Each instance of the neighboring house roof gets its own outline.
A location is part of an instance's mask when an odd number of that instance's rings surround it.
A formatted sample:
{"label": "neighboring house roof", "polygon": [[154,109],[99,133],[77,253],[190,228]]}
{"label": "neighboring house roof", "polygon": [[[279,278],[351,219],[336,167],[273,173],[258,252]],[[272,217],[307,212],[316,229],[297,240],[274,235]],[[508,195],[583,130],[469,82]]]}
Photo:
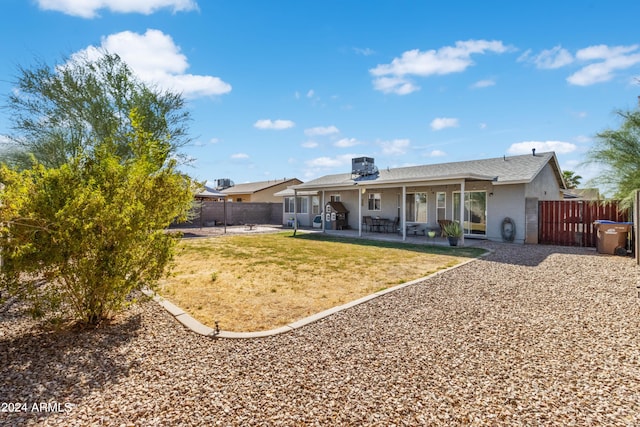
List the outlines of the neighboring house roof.
{"label": "neighboring house roof", "polygon": [[284,183],[289,183],[292,185],[302,183],[298,178],[285,179],[256,182],[240,184],[237,184],[231,187],[222,190],[222,193],[227,194],[253,194],[270,188]]}
{"label": "neighboring house roof", "polygon": [[214,189],[206,188],[202,191],[196,194],[195,193],[195,198],[200,198],[204,199],[211,198],[224,198],[226,195],[223,193]]}
{"label": "neighboring house roof", "polygon": [[350,186],[358,184],[363,185],[375,185],[422,181],[455,180],[461,179],[472,180],[485,180],[492,181],[494,185],[529,183],[538,175],[547,164],[551,165],[561,188],[566,188],[557,159],[554,152],[547,152],[525,155],[446,163],[387,169],[380,169],[378,174],[364,177],[355,177],[350,173],[327,175],[293,187],[297,190],[303,190],[313,188],[320,188]]}
{"label": "neighboring house roof", "polygon": [[600,200],[601,198],[599,191],[599,189],[595,188],[588,188],[586,189],[568,189],[563,191],[564,198],[567,199],[595,200]]}
{"label": "neighboring house roof", "polygon": [[318,194],[318,190],[298,191],[297,192],[292,188],[287,187],[289,188],[287,188],[276,193],[274,193],[274,196],[281,197],[293,197],[294,195],[301,196],[314,196]]}

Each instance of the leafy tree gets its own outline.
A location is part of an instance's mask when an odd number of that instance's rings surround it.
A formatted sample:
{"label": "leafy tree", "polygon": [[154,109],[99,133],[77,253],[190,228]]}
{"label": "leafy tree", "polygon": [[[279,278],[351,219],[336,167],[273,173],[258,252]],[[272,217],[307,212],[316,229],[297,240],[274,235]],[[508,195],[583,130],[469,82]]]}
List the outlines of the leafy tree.
{"label": "leafy tree", "polygon": [[640,188],[640,111],[619,111],[618,115],[622,118],[622,124],[618,130],[608,129],[597,134],[596,144],[587,154],[587,163],[597,164],[603,167],[602,173],[593,180],[613,193],[613,197],[622,200],[628,207],[632,203],[634,191]]}
{"label": "leafy tree", "polygon": [[563,176],[566,184],[569,189],[574,189],[578,187],[579,186],[583,176],[577,175],[574,171],[566,170],[564,171],[563,172]]}
{"label": "leafy tree", "polygon": [[[0,289],[31,303],[32,314],[71,317],[88,324],[96,324],[126,305],[131,292],[144,286],[153,287],[171,260],[177,236],[166,232],[166,227],[175,219],[184,220],[191,207],[197,184],[178,170],[177,151],[187,132],[180,122],[187,116],[176,110],[183,105],[179,96],[170,94],[159,95],[136,81],[118,57],[108,55],[97,61],[73,65],[71,75],[65,67],[58,74],[49,69],[26,73],[21,81],[33,84],[23,97],[12,97],[16,107],[15,128],[21,131],[21,137],[16,138],[24,163],[17,163],[17,157],[6,158],[0,168],[0,246],[3,263],[0,272]],[[81,88],[97,91],[91,96],[83,96]],[[100,88],[111,85],[120,88],[121,92]]]}
{"label": "leafy tree", "polygon": [[126,138],[133,131],[129,112],[137,110],[141,128],[150,133],[153,139],[160,140],[170,135],[170,153],[179,157],[179,148],[189,142],[186,124],[190,119],[189,113],[184,110],[184,100],[179,94],[164,92],[148,86],[139,81],[118,55],[102,52],[96,60],[86,55],[77,54],[63,64],[55,67],[39,64],[33,69],[20,67],[14,91],[8,97],[6,106],[10,112],[13,134],[8,136],[12,143],[2,159],[21,168],[29,167],[34,159],[46,167],[57,167],[86,150],[90,150],[95,141],[111,138],[116,153],[124,159],[132,155]]}

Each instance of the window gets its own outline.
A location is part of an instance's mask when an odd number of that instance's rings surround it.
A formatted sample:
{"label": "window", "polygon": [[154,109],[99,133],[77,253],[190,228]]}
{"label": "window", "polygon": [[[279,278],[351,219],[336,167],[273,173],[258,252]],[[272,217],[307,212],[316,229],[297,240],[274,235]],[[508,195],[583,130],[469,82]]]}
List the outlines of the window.
{"label": "window", "polygon": [[437,220],[442,220],[446,219],[446,193],[444,192],[437,192],[436,198],[437,198],[436,202],[437,212]]}
{"label": "window", "polygon": [[341,197],[340,194],[335,194],[330,196],[330,201],[333,202],[339,202],[341,201]]}
{"label": "window", "polygon": [[[308,213],[308,197],[297,197],[295,203],[295,207],[298,213]],[[294,197],[285,197],[284,202],[284,213],[294,213]]]}
{"label": "window", "polygon": [[306,196],[302,197],[298,197],[296,201],[297,207],[297,212],[300,213],[308,213],[308,198],[309,197]]}
{"label": "window", "polygon": [[407,194],[406,205],[406,221],[413,222],[420,222],[427,223],[427,193],[411,193]]}
{"label": "window", "polygon": [[379,193],[369,193],[368,198],[368,210],[373,211],[380,211],[381,209],[381,194]]}
{"label": "window", "polygon": [[284,212],[287,213],[293,213],[294,211],[294,197],[285,197],[284,202]]}
{"label": "window", "polygon": [[[474,235],[486,235],[486,191],[471,191],[465,192],[464,205],[464,233]],[[453,219],[459,221],[460,219],[460,192],[453,193],[453,206],[454,210],[453,215]]]}
{"label": "window", "polygon": [[311,201],[312,199],[312,214],[318,214],[321,212],[320,209],[320,204],[319,197],[317,196],[312,196]]}

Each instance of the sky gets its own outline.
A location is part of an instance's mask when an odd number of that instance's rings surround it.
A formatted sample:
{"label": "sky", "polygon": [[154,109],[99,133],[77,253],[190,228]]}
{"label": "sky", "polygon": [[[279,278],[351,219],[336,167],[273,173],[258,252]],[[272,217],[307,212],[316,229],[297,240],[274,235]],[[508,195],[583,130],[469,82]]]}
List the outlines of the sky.
{"label": "sky", "polygon": [[[103,49],[120,55],[143,81],[183,94],[192,119],[189,125],[192,142],[183,149],[192,161],[183,170],[201,182],[227,178],[239,183],[291,178],[307,181],[328,174],[351,172],[352,157],[372,156],[379,169],[497,157],[555,150],[562,170],[570,170],[583,177],[583,185],[598,174],[599,166],[583,164],[600,131],[619,128],[621,121],[615,111],[637,109],[640,92],[640,33],[637,22],[640,6],[638,0],[586,1],[492,1],[322,0],[3,0],[0,21],[0,96],[11,94],[19,66],[29,68],[42,61],[53,66],[75,54]],[[10,130],[9,111],[0,110],[0,142]]]}

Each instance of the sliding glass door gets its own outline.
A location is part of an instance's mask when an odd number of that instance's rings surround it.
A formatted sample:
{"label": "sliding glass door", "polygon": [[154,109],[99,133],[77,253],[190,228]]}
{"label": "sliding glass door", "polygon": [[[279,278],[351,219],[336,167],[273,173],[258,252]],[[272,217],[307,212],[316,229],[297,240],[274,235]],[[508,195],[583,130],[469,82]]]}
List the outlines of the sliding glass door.
{"label": "sliding glass door", "polygon": [[[468,191],[464,193],[464,219],[463,226],[465,235],[486,236],[486,191]],[[453,219],[460,222],[460,192],[453,192]]]}

